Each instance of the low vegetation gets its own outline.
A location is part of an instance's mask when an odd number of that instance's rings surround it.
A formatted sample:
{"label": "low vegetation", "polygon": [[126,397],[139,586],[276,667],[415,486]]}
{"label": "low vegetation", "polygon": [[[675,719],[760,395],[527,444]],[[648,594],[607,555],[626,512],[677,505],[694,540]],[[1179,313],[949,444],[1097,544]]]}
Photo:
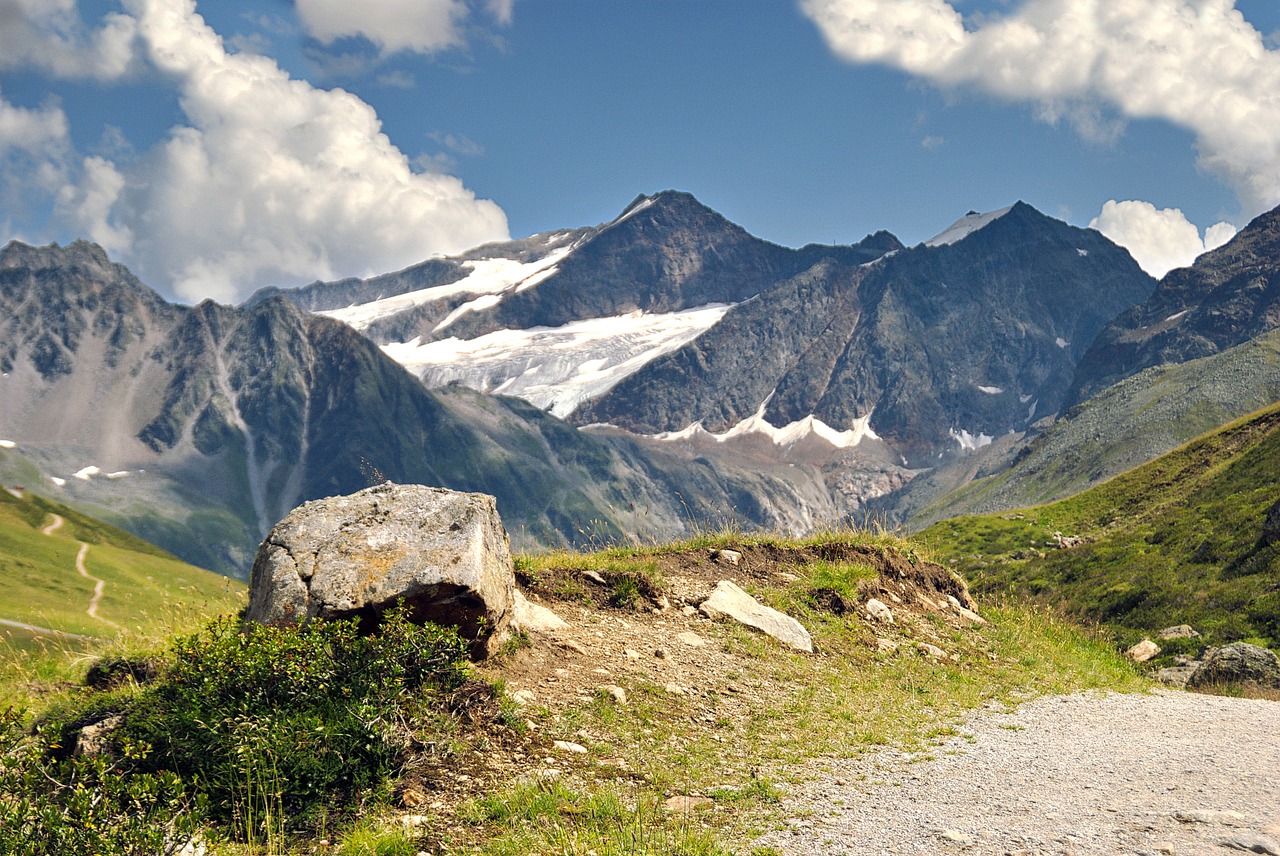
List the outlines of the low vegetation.
{"label": "low vegetation", "polygon": [[[1015,512],[957,518],[934,525],[920,536],[951,566],[966,576],[978,592],[989,597],[1028,597],[1082,620],[1105,623],[1125,645],[1172,625],[1192,624],[1204,637],[1181,647],[1243,640],[1280,648],[1280,541],[1266,542],[1262,533],[1267,512],[1280,498],[1280,406],[1273,406],[1212,432],[1168,454],[1066,500]],[[1165,653],[1187,653],[1171,644]]]}
{"label": "low vegetation", "polygon": [[[464,648],[453,632],[392,619],[374,637],[361,637],[343,621],[276,630],[220,619],[193,633],[140,635],[15,660],[3,677],[11,706],[0,725],[0,853],[161,853],[196,835],[215,854],[589,853],[694,854],[754,853],[751,840],[776,822],[781,796],[822,756],[855,754],[886,744],[927,748],[951,733],[965,712],[992,702],[1013,703],[1035,694],[1094,688],[1141,689],[1144,685],[1105,635],[1063,622],[1046,611],[1018,606],[984,606],[988,624],[970,627],[927,612],[911,614],[908,588],[894,628],[876,627],[861,614],[866,595],[912,567],[933,568],[919,545],[880,535],[847,533],[801,541],[721,535],[681,545],[519,557],[516,570],[528,594],[573,620],[579,638],[594,648],[582,655],[536,633],[517,635],[500,656],[477,667],[462,660]],[[813,635],[818,654],[798,653],[743,628],[681,614],[681,592],[726,571],[708,558],[720,546],[744,556],[732,575],[761,600],[797,617]],[[695,628],[704,646],[674,651],[681,622]],[[110,724],[98,750],[86,749],[85,725]],[[698,676],[685,687],[662,683],[663,668],[678,676],[686,665]],[[930,639],[948,653],[941,660],[916,652],[914,639]],[[520,708],[512,698],[519,687],[533,687],[539,699]],[[112,663],[84,685],[89,666],[101,657]],[[606,680],[621,684],[625,703],[601,687]],[[582,754],[557,751],[555,741],[578,743]],[[688,796],[688,811],[666,805],[671,796]],[[877,648],[885,635],[898,640],[896,653]]]}

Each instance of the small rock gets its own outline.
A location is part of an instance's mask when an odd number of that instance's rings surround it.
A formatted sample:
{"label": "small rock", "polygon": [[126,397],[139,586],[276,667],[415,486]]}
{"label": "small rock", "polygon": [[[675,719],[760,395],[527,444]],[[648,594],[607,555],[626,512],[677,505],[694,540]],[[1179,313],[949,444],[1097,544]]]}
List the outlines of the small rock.
{"label": "small rock", "polygon": [[75,756],[93,757],[103,754],[106,750],[112,733],[123,723],[123,717],[116,715],[83,727],[78,734],[73,752]]}
{"label": "small rock", "polygon": [[679,795],[668,798],[663,804],[668,811],[682,813],[708,808],[713,805],[713,800],[705,797]]}
{"label": "small rock", "polygon": [[798,575],[787,572],[777,572],[776,575],[783,583],[794,583],[800,579]]}
{"label": "small rock", "polygon": [[869,616],[875,620],[891,624],[895,622],[890,608],[884,603],[878,599],[872,598],[867,601],[866,606],[866,610]]}
{"label": "small rock", "polygon": [[670,655],[668,650],[664,648],[657,648],[654,652],[654,657],[658,659],[668,659]]}
{"label": "small rock", "polygon": [[948,603],[953,609],[957,609],[962,608],[961,602],[953,595],[947,595],[946,599]]}
{"label": "small rock", "polygon": [[1175,819],[1183,823],[1219,824],[1228,825],[1238,825],[1246,819],[1244,815],[1239,812],[1228,810],[1187,810],[1174,812]]}
{"label": "small rock", "polygon": [[640,652],[633,649],[624,649],[624,656],[629,659],[639,659],[641,656]]}
{"label": "small rock", "polygon": [[674,695],[687,695],[687,690],[674,682],[666,684],[665,689],[666,692]]}
{"label": "small rock", "polygon": [[686,605],[681,608],[681,613],[686,617],[692,617],[698,614],[697,608],[691,605]]}
{"label": "small rock", "polygon": [[1152,849],[1155,853],[1164,854],[1176,854],[1176,847],[1172,842],[1166,841],[1157,841],[1152,844]]}
{"label": "small rock", "polygon": [[628,700],[627,694],[624,688],[616,685],[606,685],[599,688],[603,693],[616,704],[621,705],[626,705]]}
{"label": "small rock", "polygon": [[701,647],[706,644],[704,639],[696,633],[690,632],[683,632],[677,635],[677,640],[690,647]]}
{"label": "small rock", "polygon": [[878,637],[876,640],[877,651],[884,653],[890,653],[898,651],[898,645],[895,641],[882,637]]}
{"label": "small rock", "polygon": [[973,837],[958,830],[952,829],[947,829],[940,833],[940,837],[944,840],[964,846],[971,845],[974,841]]}
{"label": "small rock", "polygon": [[1222,841],[1222,846],[1232,849],[1259,854],[1267,854],[1267,856],[1280,856],[1280,844],[1271,839],[1255,833],[1240,833]]}
{"label": "small rock", "polygon": [[400,824],[407,828],[414,829],[429,826],[432,822],[431,818],[425,815],[404,815],[399,818]]}
{"label": "small rock", "polygon": [[607,582],[601,575],[596,572],[591,570],[587,570],[582,573],[583,578],[595,584],[602,586],[606,586]]}
{"label": "small rock", "polygon": [[655,606],[659,613],[668,611],[671,607],[669,599],[665,596],[660,595],[654,602]]}
{"label": "small rock", "polygon": [[970,624],[979,625],[984,625],[987,623],[986,619],[979,615],[974,611],[962,606],[952,606],[953,611]]}
{"label": "small rock", "polygon": [[928,643],[919,642],[916,647],[919,652],[935,659],[940,659],[946,656],[945,650]]}
{"label": "small rock", "polygon": [[718,563],[727,564],[733,566],[737,566],[740,562],[742,558],[742,554],[737,551],[726,549],[718,549],[711,553],[712,560]]}
{"label": "small rock", "polygon": [[536,699],[535,694],[530,690],[526,689],[522,689],[511,694],[512,699],[518,705],[522,707],[533,705]]}
{"label": "small rock", "polygon": [[1158,640],[1165,641],[1188,638],[1197,638],[1201,635],[1189,625],[1183,624],[1162,629],[1157,635]]}
{"label": "small rock", "polygon": [[1126,651],[1126,655],[1135,663],[1142,663],[1148,661],[1160,653],[1161,648],[1149,639],[1144,639],[1130,648]]}
{"label": "small rock", "polygon": [[582,655],[588,655],[587,649],[579,643],[572,639],[565,638],[557,641],[558,645],[563,648]]}
{"label": "small rock", "polygon": [[1200,666],[1200,662],[1192,662],[1188,664],[1162,668],[1156,673],[1156,679],[1162,683],[1181,688],[1186,687],[1191,676]]}
{"label": "small rock", "polygon": [[588,750],[583,746],[579,744],[566,741],[558,740],[553,742],[553,745],[556,750],[572,754],[586,754]]}
{"label": "small rock", "polygon": [[731,581],[720,580],[709,598],[700,605],[699,610],[709,618],[715,620],[726,617],[766,634],[795,649],[813,653],[812,639],[807,631],[796,619],[761,604]]}
{"label": "small rock", "polygon": [[518,588],[513,591],[513,613],[511,621],[511,628],[518,631],[547,633],[569,628],[569,624],[549,609],[541,605],[530,602]]}
{"label": "small rock", "polygon": [[629,769],[629,765],[623,757],[603,759],[598,761],[599,766],[614,769],[625,770]]}

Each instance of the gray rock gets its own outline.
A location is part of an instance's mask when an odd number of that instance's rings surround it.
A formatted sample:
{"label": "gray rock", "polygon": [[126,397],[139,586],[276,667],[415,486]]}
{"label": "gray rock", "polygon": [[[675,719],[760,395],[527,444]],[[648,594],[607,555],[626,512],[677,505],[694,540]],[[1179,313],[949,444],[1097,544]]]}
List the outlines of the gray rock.
{"label": "gray rock", "polygon": [[1199,661],[1187,664],[1161,668],[1156,675],[1156,679],[1162,683],[1181,688],[1186,687],[1189,679],[1199,667]]}
{"label": "gray rock", "polygon": [[1190,677],[1187,684],[1190,689],[1225,683],[1245,683],[1268,687],[1280,688],[1280,658],[1272,651],[1249,643],[1237,642],[1211,650],[1205,657],[1202,664]]}
{"label": "gray rock", "polygon": [[106,718],[96,723],[84,726],[78,733],[73,751],[75,756],[94,757],[103,754],[108,748],[112,734],[123,722],[123,717],[118,715]]}
{"label": "gray rock", "polygon": [[1157,640],[1166,641],[1187,638],[1197,638],[1201,635],[1189,625],[1183,624],[1162,629],[1157,635]]}
{"label": "gray rock", "polygon": [[1269,510],[1264,521],[1262,537],[1262,543],[1266,546],[1280,541],[1280,499]]}
{"label": "gray rock", "polygon": [[740,563],[742,556],[740,552],[728,549],[717,549],[711,553],[712,560],[716,562],[735,566]]}
{"label": "gray rock", "polygon": [[867,601],[866,606],[866,610],[869,616],[876,620],[887,623],[894,623],[894,619],[890,608],[884,603],[878,599],[872,598]]}
{"label": "gray rock", "polygon": [[919,642],[916,646],[917,650],[922,654],[934,659],[941,659],[946,657],[946,653],[943,649],[931,644],[923,642]]}
{"label": "gray rock", "polygon": [[455,627],[472,645],[472,656],[485,657],[505,630],[513,610],[514,576],[508,541],[492,496],[420,486],[386,483],[354,494],[306,503],[277,524],[260,547],[251,574],[248,620],[276,624],[323,618],[359,617],[363,626],[375,626],[382,613],[403,599],[413,620]]}
{"label": "gray rock", "polygon": [[714,620],[727,617],[775,638],[792,648],[812,653],[813,647],[811,636],[796,619],[761,604],[731,581],[720,580],[710,596],[698,609],[708,617]]}
{"label": "gray rock", "polygon": [[1271,839],[1255,833],[1240,833],[1222,841],[1222,846],[1231,849],[1260,854],[1268,854],[1268,856],[1280,856],[1280,844]]}

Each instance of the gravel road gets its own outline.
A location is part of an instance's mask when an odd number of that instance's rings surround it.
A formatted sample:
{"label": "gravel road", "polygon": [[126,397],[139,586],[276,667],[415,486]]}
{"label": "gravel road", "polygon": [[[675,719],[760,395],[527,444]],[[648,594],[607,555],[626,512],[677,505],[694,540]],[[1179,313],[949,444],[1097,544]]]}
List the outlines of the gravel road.
{"label": "gravel road", "polygon": [[958,735],[923,753],[884,751],[855,759],[824,762],[786,801],[789,827],[758,841],[789,854],[1180,854],[1280,853],[1280,702],[1162,691],[1146,695],[1077,695],[1039,699],[1010,712],[991,708],[971,718]]}

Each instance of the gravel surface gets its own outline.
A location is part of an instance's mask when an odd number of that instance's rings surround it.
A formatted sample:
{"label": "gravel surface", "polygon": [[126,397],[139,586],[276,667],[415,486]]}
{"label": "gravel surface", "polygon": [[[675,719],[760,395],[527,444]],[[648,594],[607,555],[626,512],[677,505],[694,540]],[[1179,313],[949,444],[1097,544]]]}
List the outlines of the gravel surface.
{"label": "gravel surface", "polygon": [[1002,708],[982,711],[951,737],[924,753],[886,751],[851,759],[825,762],[786,801],[788,827],[759,841],[789,854],[1192,854],[1280,853],[1280,702],[1162,691],[1147,695],[1076,695],[1036,700],[1008,713]]}

